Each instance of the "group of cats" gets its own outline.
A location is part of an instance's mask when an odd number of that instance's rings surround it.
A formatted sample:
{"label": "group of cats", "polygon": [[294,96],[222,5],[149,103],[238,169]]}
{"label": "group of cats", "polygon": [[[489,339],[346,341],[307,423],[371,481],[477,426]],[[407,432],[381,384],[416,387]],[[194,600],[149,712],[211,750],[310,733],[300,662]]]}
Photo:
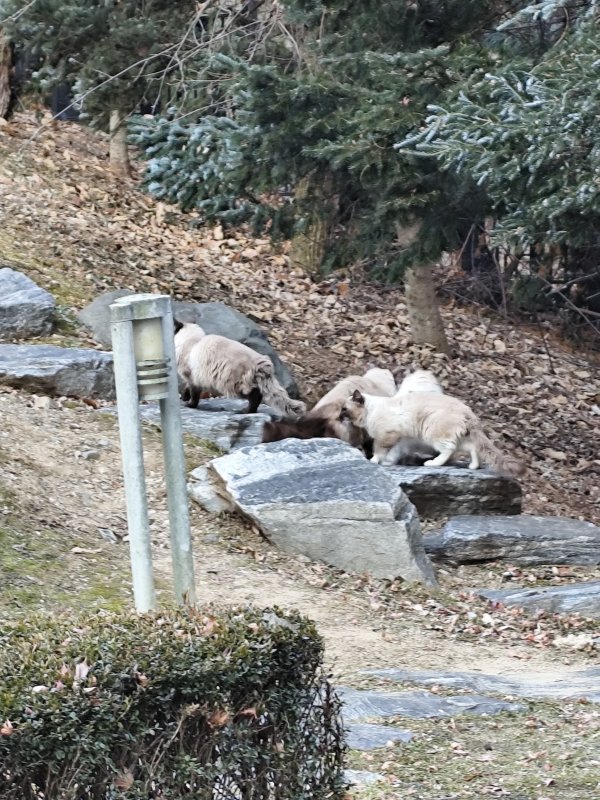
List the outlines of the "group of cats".
{"label": "group of cats", "polygon": [[288,438],[337,438],[363,450],[372,461],[387,466],[402,463],[423,463],[427,466],[442,466],[460,452],[466,452],[470,458],[469,469],[478,469],[483,461],[500,472],[515,475],[523,473],[523,465],[515,459],[504,455],[483,432],[480,420],[470,408],[460,400],[446,394],[433,374],[420,369],[407,375],[398,388],[391,371],[374,367],[361,376],[350,376],[337,383],[307,414],[304,402],[290,398],[275,376],[271,359],[240,343],[222,336],[207,334],[197,324],[175,321],[175,345],[178,373],[184,387],[183,398],[191,408],[197,407],[202,391],[211,390],[221,396],[246,398],[249,404],[248,413],[255,413],[262,401],[283,415],[284,421],[265,423],[262,442],[270,442]]}

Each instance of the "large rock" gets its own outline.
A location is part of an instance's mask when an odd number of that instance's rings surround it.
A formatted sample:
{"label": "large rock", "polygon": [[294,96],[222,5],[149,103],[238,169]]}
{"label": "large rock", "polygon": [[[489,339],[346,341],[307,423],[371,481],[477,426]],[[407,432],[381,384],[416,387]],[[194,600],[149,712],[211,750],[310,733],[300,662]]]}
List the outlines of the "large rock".
{"label": "large rock", "polygon": [[88,349],[76,349],[45,345],[25,345],[5,344],[0,346],[0,382],[17,388],[23,388],[31,392],[59,396],[91,397],[107,399],[113,399],[115,395],[112,361],[112,354]]}
{"label": "large rock", "polygon": [[469,694],[450,696],[443,696],[426,691],[409,691],[394,693],[389,693],[367,690],[358,690],[340,687],[338,693],[343,703],[343,716],[345,723],[367,718],[383,718],[395,716],[418,719],[454,717],[460,714],[488,715],[508,711],[515,712],[525,710],[523,705],[498,700],[483,695]]}
{"label": "large rock", "polygon": [[347,571],[368,572],[379,578],[401,578],[433,585],[435,581],[432,567],[422,548],[416,511],[404,494],[389,477],[385,468],[370,463],[355,449],[338,440],[330,439],[295,440],[291,439],[238,450],[210,462],[208,466],[215,494],[255,522],[269,540],[286,552],[301,554]]}
{"label": "large rock", "polygon": [[110,314],[110,305],[123,296],[134,294],[134,292],[124,289],[119,289],[113,291],[107,292],[95,298],[93,302],[89,304],[77,314],[77,318],[80,323],[90,330],[96,342],[109,349],[112,349],[112,344]]}
{"label": "large rock", "polygon": [[[261,328],[246,316],[224,304],[216,302],[200,303],[173,301],[173,309],[175,317],[183,321],[194,322],[202,326],[207,333],[222,335],[243,343],[260,353],[268,356],[273,362],[276,376],[291,397],[298,398],[298,388],[289,370],[281,360]],[[131,294],[131,291],[121,289],[102,294],[78,314],[78,320],[91,331],[96,341],[108,348],[112,347],[110,324],[110,306],[116,299]]]}
{"label": "large rock", "polygon": [[489,561],[507,560],[514,564],[530,566],[544,564],[600,565],[600,529],[591,523],[569,518],[520,515],[516,516],[459,516],[451,518],[441,532],[424,537],[425,550],[435,559],[459,563],[473,563]]}
{"label": "large rock", "polygon": [[516,587],[503,590],[475,590],[476,594],[489,600],[503,605],[520,607],[532,612],[542,610],[554,613],[568,614],[577,613],[589,618],[600,619],[600,581],[593,581],[553,587],[533,588]]}
{"label": "large rock", "polygon": [[489,469],[470,470],[466,468],[453,466],[445,467],[411,467],[397,466],[386,468],[415,506],[421,517],[430,519],[457,514],[519,514],[521,510],[522,493],[519,484],[511,478],[503,476]]}
{"label": "large rock", "polygon": [[10,268],[0,268],[0,339],[9,339],[43,335],[50,333],[53,326],[55,301],[51,294],[37,286],[32,280],[25,275]]}
{"label": "large rock", "polygon": [[[181,410],[182,425],[184,432],[189,433],[200,439],[211,442],[221,449],[228,452],[235,449],[260,444],[262,439],[262,430],[265,422],[271,419],[280,419],[280,414],[264,405],[259,406],[259,413],[253,414],[244,413],[248,405],[247,401],[233,399],[219,398],[200,401],[197,409],[192,409],[182,405]],[[160,426],[160,411],[157,403],[140,406],[140,414],[142,418]]]}
{"label": "large rock", "polygon": [[600,703],[600,666],[584,670],[579,670],[559,676],[546,677],[542,674],[534,673],[509,677],[491,674],[464,672],[417,670],[409,670],[401,668],[392,668],[366,671],[368,674],[398,682],[455,689],[465,689],[477,692],[493,692],[501,695],[525,698],[564,699],[583,699],[589,702]]}

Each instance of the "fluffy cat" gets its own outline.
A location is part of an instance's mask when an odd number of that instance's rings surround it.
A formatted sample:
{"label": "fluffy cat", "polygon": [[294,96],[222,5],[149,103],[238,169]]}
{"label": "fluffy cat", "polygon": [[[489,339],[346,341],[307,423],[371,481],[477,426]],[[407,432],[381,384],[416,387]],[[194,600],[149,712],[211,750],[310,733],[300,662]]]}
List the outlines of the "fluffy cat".
{"label": "fluffy cat", "polygon": [[175,347],[178,372],[185,386],[183,397],[189,392],[189,407],[197,407],[202,390],[211,390],[224,397],[239,397],[249,400],[248,413],[255,413],[263,399],[269,405],[282,414],[295,418],[305,412],[305,404],[290,397],[274,376],[273,364],[267,356],[259,354],[245,345],[222,336],[206,334],[201,327],[193,323],[182,323],[175,320]]}
{"label": "fluffy cat", "polygon": [[523,470],[522,464],[515,459],[504,455],[483,432],[480,420],[469,407],[456,398],[436,392],[411,392],[391,398],[383,398],[355,391],[345,405],[346,412],[356,427],[364,428],[374,441],[373,462],[388,465],[394,462],[394,447],[405,437],[415,437],[436,450],[440,454],[425,462],[425,466],[442,466],[458,451],[467,451],[470,457],[469,469],[478,469],[482,458],[499,471],[514,475],[520,474]]}
{"label": "fluffy cat", "polygon": [[[263,442],[276,441],[287,438],[320,438],[327,437],[338,438],[358,448],[364,445],[364,435],[362,431],[351,424],[347,417],[341,418],[345,401],[357,389],[371,394],[392,397],[396,391],[396,384],[390,371],[377,368],[369,369],[363,376],[349,376],[341,381],[325,394],[305,416],[295,422],[288,420],[267,424],[263,432]],[[312,431],[313,436],[307,435]]]}
{"label": "fluffy cat", "polygon": [[406,375],[399,387],[395,396],[402,398],[407,396],[412,392],[430,392],[442,394],[443,390],[436,377],[429,371],[418,369],[413,372]]}

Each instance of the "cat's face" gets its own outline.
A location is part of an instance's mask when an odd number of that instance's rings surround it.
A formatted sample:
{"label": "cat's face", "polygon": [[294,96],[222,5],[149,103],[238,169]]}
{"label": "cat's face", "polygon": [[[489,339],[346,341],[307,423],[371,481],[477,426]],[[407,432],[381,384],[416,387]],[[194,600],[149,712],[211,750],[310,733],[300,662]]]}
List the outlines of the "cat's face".
{"label": "cat's face", "polygon": [[359,390],[355,390],[352,396],[344,404],[340,417],[341,420],[348,419],[357,427],[365,427],[366,415],[365,401],[364,397]]}

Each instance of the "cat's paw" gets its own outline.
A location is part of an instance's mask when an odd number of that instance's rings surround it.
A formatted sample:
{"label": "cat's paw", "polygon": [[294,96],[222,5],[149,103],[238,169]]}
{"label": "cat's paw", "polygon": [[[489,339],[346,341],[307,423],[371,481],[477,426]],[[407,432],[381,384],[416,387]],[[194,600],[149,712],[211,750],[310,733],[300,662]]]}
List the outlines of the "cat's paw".
{"label": "cat's paw", "polygon": [[435,459],[431,459],[424,462],[424,466],[438,466],[437,461],[436,463]]}
{"label": "cat's paw", "polygon": [[380,462],[380,457],[377,455],[373,455],[370,460],[372,463],[379,464]]}

